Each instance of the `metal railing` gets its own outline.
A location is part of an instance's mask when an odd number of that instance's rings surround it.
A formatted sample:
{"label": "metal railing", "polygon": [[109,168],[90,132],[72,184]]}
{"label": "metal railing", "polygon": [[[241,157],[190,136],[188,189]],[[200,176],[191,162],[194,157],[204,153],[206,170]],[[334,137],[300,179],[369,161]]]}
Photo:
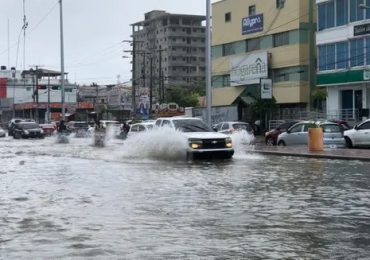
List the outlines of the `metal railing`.
{"label": "metal railing", "polygon": [[286,122],[294,120],[334,120],[342,120],[351,123],[360,121],[361,119],[359,115],[359,109],[347,109],[329,110],[326,114],[325,112],[307,111],[303,109],[282,109],[273,115],[274,120],[269,120],[268,128],[271,130],[276,127],[280,124]]}

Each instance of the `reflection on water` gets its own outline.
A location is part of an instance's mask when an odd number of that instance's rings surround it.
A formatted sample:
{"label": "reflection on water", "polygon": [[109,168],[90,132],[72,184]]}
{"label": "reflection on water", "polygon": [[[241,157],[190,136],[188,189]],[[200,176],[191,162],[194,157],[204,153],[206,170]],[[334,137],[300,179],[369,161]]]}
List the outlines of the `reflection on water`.
{"label": "reflection on water", "polygon": [[76,258],[117,259],[194,259],[212,258],[225,259],[278,259],[285,258],[298,259],[352,259],[367,258],[370,253],[370,198],[369,163],[261,156],[238,150],[233,160],[188,162],[175,155],[183,142],[172,133],[166,133],[166,137],[152,146],[153,135],[127,141],[113,140],[104,148],[95,148],[91,139],[70,138],[70,144],[55,144],[55,139],[33,140],[15,140],[8,138],[0,140],[0,156],[2,166],[0,170],[0,259],[33,259]]}

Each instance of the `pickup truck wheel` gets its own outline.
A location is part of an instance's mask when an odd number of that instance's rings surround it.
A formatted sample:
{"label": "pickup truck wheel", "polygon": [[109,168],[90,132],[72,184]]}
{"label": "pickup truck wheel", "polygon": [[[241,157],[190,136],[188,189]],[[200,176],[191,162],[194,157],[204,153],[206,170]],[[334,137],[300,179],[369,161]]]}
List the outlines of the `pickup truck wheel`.
{"label": "pickup truck wheel", "polygon": [[279,140],[278,146],[286,146],[286,143],[285,142],[281,140],[280,142]]}

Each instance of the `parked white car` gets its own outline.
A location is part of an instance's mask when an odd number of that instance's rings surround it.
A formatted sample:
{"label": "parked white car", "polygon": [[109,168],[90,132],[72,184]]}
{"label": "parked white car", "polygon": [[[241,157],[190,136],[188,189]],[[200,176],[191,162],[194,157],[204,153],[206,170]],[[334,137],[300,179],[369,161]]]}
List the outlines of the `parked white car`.
{"label": "parked white car", "polygon": [[150,130],[154,127],[154,121],[150,121],[148,122],[144,122],[133,124],[130,126],[130,130],[129,131],[128,136],[142,132],[144,132]]}
{"label": "parked white car", "polygon": [[155,123],[155,127],[170,127],[182,132],[187,139],[188,143],[187,153],[188,157],[196,158],[201,157],[213,157],[229,159],[233,156],[234,150],[232,145],[232,141],[230,137],[224,134],[212,131],[210,127],[199,118],[177,117],[173,117],[169,118],[158,118]]}
{"label": "parked white car", "polygon": [[346,141],[346,146],[349,148],[363,146],[370,146],[370,119],[367,120],[355,126],[353,129],[347,130],[344,132],[344,136]]}

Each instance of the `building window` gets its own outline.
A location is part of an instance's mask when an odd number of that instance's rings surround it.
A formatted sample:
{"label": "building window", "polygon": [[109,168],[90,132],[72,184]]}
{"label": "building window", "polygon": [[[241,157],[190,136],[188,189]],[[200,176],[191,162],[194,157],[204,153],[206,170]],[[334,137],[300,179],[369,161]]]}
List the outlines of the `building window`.
{"label": "building window", "polygon": [[348,20],[348,0],[337,0],[336,5],[336,26],[339,26],[347,24]]}
{"label": "building window", "polygon": [[364,4],[364,0],[351,0],[349,1],[350,5],[350,22],[352,22],[359,21],[364,19],[364,12],[365,12],[363,7],[362,7]]}
{"label": "building window", "polygon": [[223,56],[226,56],[235,54],[235,49],[233,43],[227,43],[229,44],[224,44],[223,47]]}
{"label": "building window", "polygon": [[255,39],[250,39],[246,40],[246,52],[252,52],[250,51],[260,50],[260,38],[253,38]]}
{"label": "building window", "polygon": [[276,82],[280,82],[289,81],[289,75],[288,71],[285,70],[287,69],[282,68],[284,69],[275,69],[273,72],[273,81]]}
{"label": "building window", "polygon": [[231,22],[231,12],[227,12],[229,13],[225,13],[225,22]]}
{"label": "building window", "polygon": [[255,15],[256,13],[256,6],[255,5],[251,5],[250,7],[249,5],[249,16]]}
{"label": "building window", "polygon": [[275,34],[273,36],[273,41],[274,47],[280,47],[278,46],[288,45],[289,43],[289,32],[285,32],[281,33]]}
{"label": "building window", "polygon": [[224,87],[226,87],[230,86],[230,75],[223,75],[222,78],[223,83],[222,83]]}
{"label": "building window", "polygon": [[364,65],[364,39],[355,39],[350,41],[350,66],[353,67],[360,66]]}
{"label": "building window", "polygon": [[346,42],[336,43],[336,68],[339,69],[344,69],[348,67],[348,43]]}
{"label": "building window", "polygon": [[346,42],[338,42],[340,43],[323,45],[319,46],[319,70],[321,71],[339,69],[344,69],[348,67],[348,43]]}
{"label": "building window", "polygon": [[277,9],[281,9],[284,8],[285,0],[276,0],[276,7]]}
{"label": "building window", "polygon": [[328,28],[334,27],[334,18],[335,14],[334,9],[334,1],[331,1],[318,5],[318,30],[322,30]]}

